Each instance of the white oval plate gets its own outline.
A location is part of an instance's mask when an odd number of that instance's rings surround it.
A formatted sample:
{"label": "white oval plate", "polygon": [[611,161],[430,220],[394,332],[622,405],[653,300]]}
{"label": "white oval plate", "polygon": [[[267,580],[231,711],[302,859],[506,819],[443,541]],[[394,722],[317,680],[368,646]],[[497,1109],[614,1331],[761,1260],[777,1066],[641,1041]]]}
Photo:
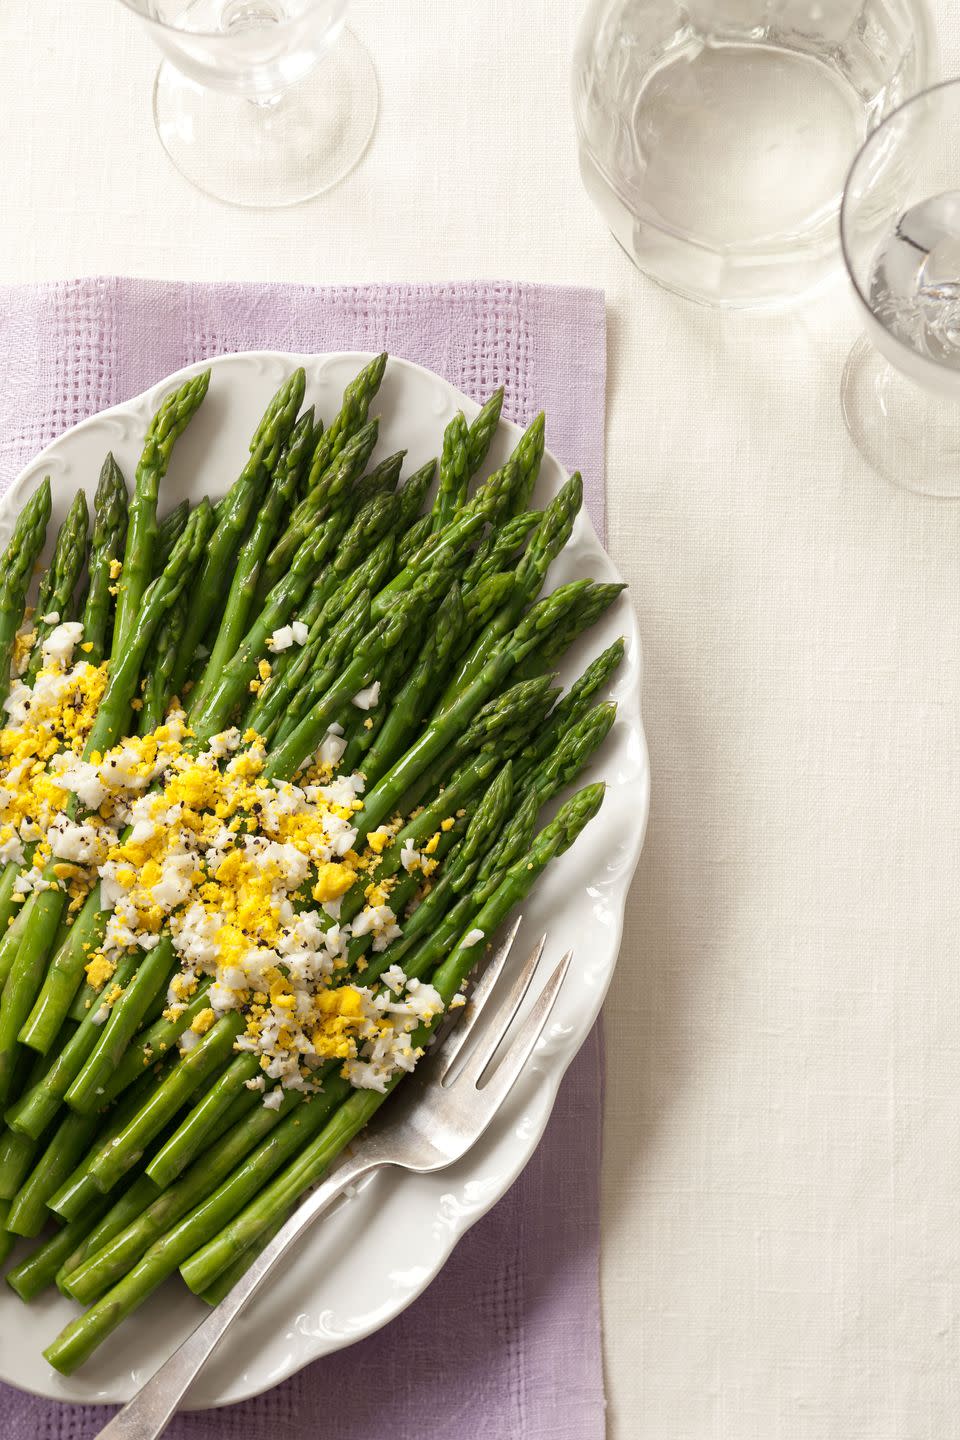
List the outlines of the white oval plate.
{"label": "white oval plate", "polygon": [[[625,594],[565,659],[560,678],[570,683],[590,658],[622,634],[628,651],[610,693],[619,703],[618,720],[588,774],[609,782],[604,808],[568,853],[553,862],[528,899],[514,957],[519,961],[542,931],[549,931],[547,960],[572,946],[576,956],[545,1037],[497,1120],[467,1157],[443,1173],[415,1177],[391,1171],[378,1175],[316,1227],[298,1253],[240,1319],[193,1387],[189,1405],[202,1408],[234,1403],[272,1387],[312,1361],[373,1333],[404,1310],[439,1272],[458,1240],[504,1194],[529,1160],[547,1123],[563,1075],[598,1016],[618,955],[626,894],[640,854],[649,807],[649,770],[640,710],[641,650],[635,615]],[[78,1374],[64,1379],[49,1366],[40,1353],[78,1309],[57,1293],[43,1295],[26,1308],[6,1285],[0,1285],[0,1379],[62,1402],[121,1402],[129,1398],[207,1312],[206,1307],[173,1278],[118,1330]],[[345,383],[372,357],[359,353],[304,356],[254,351],[214,359],[209,395],[177,447],[163,489],[162,510],[184,498],[221,497],[246,460],[250,436],[275,386],[298,363],[307,369],[307,398],[325,418],[336,413]],[[54,483],[54,522],[61,520],[75,488],[82,485],[92,501],[103,456],[111,448],[131,482],[146,426],[162,397],[201,365],[180,370],[137,398],[90,418],[58,438],[18,477],[0,504],[0,541],[6,544],[15,514],[46,473]],[[439,452],[442,430],[459,408],[471,419],[479,407],[438,376],[405,360],[391,359],[374,409],[382,421],[376,459],[406,446],[406,474]],[[584,575],[611,582],[620,578],[582,510],[567,548],[551,569],[550,586]],[[534,503],[542,506],[567,477],[549,452],[544,459]],[[490,464],[501,463],[519,435],[518,426],[503,423],[492,448]],[[402,1263],[394,1263],[397,1235],[403,1235]]]}

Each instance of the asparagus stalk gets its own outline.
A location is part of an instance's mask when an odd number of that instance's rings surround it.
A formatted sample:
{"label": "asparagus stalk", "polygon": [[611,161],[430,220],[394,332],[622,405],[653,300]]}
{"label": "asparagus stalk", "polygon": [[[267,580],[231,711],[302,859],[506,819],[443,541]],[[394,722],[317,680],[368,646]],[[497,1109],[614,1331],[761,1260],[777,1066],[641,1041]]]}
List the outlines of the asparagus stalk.
{"label": "asparagus stalk", "polygon": [[[374,548],[369,555],[331,595],[315,618],[306,642],[286,665],[275,664],[271,675],[262,688],[247,718],[247,723],[265,738],[272,738],[278,724],[290,707],[294,697],[300,695],[304,678],[317,671],[319,664],[328,664],[329,646],[335,630],[363,597],[368,597],[381,586],[391,567],[395,550],[395,538],[388,534]],[[368,619],[368,610],[364,610],[364,625]]]}
{"label": "asparagus stalk", "polygon": [[166,565],[174,546],[184,529],[189,515],[190,507],[188,500],[183,500],[172,509],[158,524],[156,550],[155,573],[160,573]]}
{"label": "asparagus stalk", "polygon": [[465,502],[470,475],[469,462],[469,433],[467,423],[462,411],[456,414],[446,427],[443,439],[438,488],[432,512],[432,528],[435,533],[448,525],[455,514]]}
{"label": "asparagus stalk", "polygon": [[405,533],[401,535],[397,548],[397,558],[399,570],[404,570],[410,563],[414,555],[419,554],[432,533],[432,516],[428,514],[415,521]]}
{"label": "asparagus stalk", "polygon": [[[332,1161],[366,1125],[403,1077],[399,1076],[388,1084],[386,1092],[354,1091],[317,1135],[308,1142],[288,1167],[228,1223],[209,1227],[213,1237],[180,1268],[189,1288],[200,1294],[247,1249],[312,1185],[319,1180]],[[510,869],[495,892],[477,912],[475,920],[431,978],[445,1005],[449,1004],[476,964],[477,953],[472,931],[479,929],[491,936],[509,912],[528,894],[532,884],[552,858],[564,852],[602,805],[603,785],[596,785],[585,788],[563,806],[555,819],[539,833],[528,855]],[[70,1358],[72,1345],[61,1350],[59,1339],[45,1354],[58,1369],[60,1358]],[[416,1047],[425,1045],[436,1022],[422,1025],[410,1041]],[[216,1203],[220,1191],[207,1203],[216,1218]],[[81,1317],[72,1338],[75,1345],[85,1317]],[[70,1328],[59,1338],[65,1341]]]}
{"label": "asparagus stalk", "polygon": [[284,533],[274,546],[264,564],[259,593],[264,594],[275,585],[305,541],[319,523],[336,509],[346,511],[346,492],[359,478],[375,446],[378,433],[378,422],[371,421],[360,429],[347,443],[323,478],[313,486],[295,508]]}
{"label": "asparagus stalk", "polygon": [[[149,584],[123,650],[112,662],[110,680],[84,747],[85,759],[110,747],[119,736],[129,709],[143,657],[163,614],[177,599],[192,572],[208,532],[212,512],[205,501],[194,510],[164,572]],[[19,1032],[29,1015],[44,978],[43,967],[64,912],[67,898],[52,864],[47,866],[42,877],[48,888],[34,892],[24,907],[24,934],[0,998],[0,1103],[5,1105],[10,1097]]]}
{"label": "asparagus stalk", "polygon": [[464,589],[468,590],[488,577],[501,571],[511,564],[516,553],[542,518],[541,511],[522,511],[517,515],[507,518],[499,528],[490,532],[479,544],[470,563],[464,572],[463,579]]}
{"label": "asparagus stalk", "polygon": [[511,455],[511,459],[517,466],[519,478],[515,499],[515,514],[523,511],[528,505],[534,491],[544,453],[545,433],[545,414],[540,412],[524,433]]}
{"label": "asparagus stalk", "polygon": [[0,1133],[0,1201],[12,1201],[31,1168],[37,1148],[37,1143],[26,1136],[18,1134],[10,1130]]}
{"label": "asparagus stalk", "polygon": [[139,716],[138,730],[140,735],[148,735],[161,724],[172,699],[172,677],[176,668],[177,656],[181,651],[190,611],[190,597],[185,591],[170,608],[160,626],[146,676],[142,684],[142,706]]}
{"label": "asparagus stalk", "polygon": [[199,643],[208,629],[211,616],[219,613],[224,578],[229,572],[251,514],[293,428],[305,388],[305,373],[298,369],[280,388],[268,407],[251,443],[251,456],[218,508],[217,518],[192,595],[191,609],[176,666],[170,680],[173,693],[180,694]]}
{"label": "asparagus stalk", "polygon": [[112,650],[114,661],[125,650],[155,568],[157,537],[157,507],[160,483],[168,468],[176,441],[182,434],[204,399],[209,385],[210,371],[206,370],[184,382],[180,388],[165,399],[150,424],[135,476],[134,494],[129,507],[128,524],[122,569],[118,588]]}
{"label": "asparagus stalk", "polygon": [[[484,703],[506,677],[563,617],[588,582],[574,582],[560,588],[534,606],[496,652],[492,654],[476,677],[467,684],[452,704],[435,713],[417,740],[397,763],[366,795],[363,809],[353,820],[361,837],[382,823],[393,811],[407,790],[467,726]],[[312,710],[287,743],[289,748],[272,752],[265,767],[267,774],[281,774],[296,741],[309,751],[310,727],[314,714]]]}
{"label": "asparagus stalk", "polygon": [[34,630],[35,638],[25,677],[25,683],[32,685],[42,662],[42,645],[59,621],[66,618],[70,603],[86,559],[88,526],[88,513],[85,493],[78,490],[58,533],[51,564],[41,584],[37,604]]}
{"label": "asparagus stalk", "polygon": [[569,539],[574,522],[582,503],[582,481],[579,473],[575,473],[545,509],[540,522],[515,573],[514,599],[491,621],[461,663],[444,693],[442,705],[446,707],[453,704],[460,693],[482,670],[487,659],[498,647],[502,639],[515,625],[524,608],[540,591],[551,563]]}
{"label": "asparagus stalk", "polygon": [[234,1042],[245,1026],[240,1013],[232,1012],[217,1021],[194,1048],[188,1051],[160,1084],[154,1088],[144,1104],[123,1129],[100,1149],[90,1163],[89,1174],[101,1192],[107,1192],[140,1160],[146,1148],[202,1082],[219,1070],[231,1053]]}
{"label": "asparagus stalk", "polygon": [[467,441],[467,457],[469,472],[472,477],[478,472],[486,456],[499,424],[504,397],[504,391],[501,386],[491,395],[469,427]]}
{"label": "asparagus stalk", "polygon": [[[103,1020],[99,1006],[92,1006],[67,1042],[54,1051],[49,1069],[6,1111],[5,1120],[15,1131],[37,1140],[56,1115],[68,1090],[97,1044],[103,1032]],[[124,987],[137,970],[140,957],[129,953],[119,960],[111,982]]]}
{"label": "asparagus stalk", "polygon": [[246,632],[254,603],[262,564],[285,512],[299,484],[308,456],[313,435],[313,410],[312,406],[297,420],[274,471],[271,484],[249,536],[241,547],[233,574],[224,613],[203,679],[191,697],[190,713],[199,711],[213,681],[234,654]]}
{"label": "asparagus stalk", "polygon": [[98,1197],[79,1219],[63,1226],[37,1247],[6,1275],[6,1281],[26,1303],[32,1300],[53,1282],[60,1267],[76,1249],[111,1203],[107,1197]]}
{"label": "asparagus stalk", "polygon": [[0,705],[6,697],[10,683],[10,665],[16,633],[23,618],[27,592],[35,564],[43,546],[51,509],[50,480],[46,476],[19,514],[10,540],[0,559]]}
{"label": "asparagus stalk", "polygon": [[548,756],[566,731],[577,724],[587,712],[592,699],[609,681],[622,660],[624,652],[624,641],[620,637],[590,663],[565,696],[561,698],[539,733],[522,748],[516,762],[517,776],[522,779]]}
{"label": "asparagus stalk", "polygon": [[112,453],[108,453],[101,470],[94,505],[94,520],[88,571],[89,581],[83,618],[84,642],[92,647],[87,654],[90,662],[96,664],[103,659],[112,608],[111,588],[115,563],[119,562],[128,522],[128,502],[125,479]]}
{"label": "asparagus stalk", "polygon": [[21,1043],[45,1054],[59,1034],[61,1025],[67,1015],[81,981],[84,969],[92,951],[102,942],[107,915],[100,907],[100,887],[98,883],[90,891],[79,914],[61,946],[57,948],[33,1007],[17,1037]]}
{"label": "asparagus stalk", "polygon": [[432,534],[376,598],[374,612],[376,617],[384,613],[399,595],[407,591],[428,568],[460,560],[476,540],[487,522],[495,522],[509,505],[515,492],[517,481],[516,466],[510,465],[492,475],[445,528]]}
{"label": "asparagus stalk", "polygon": [[84,1116],[68,1113],[62,1119],[38,1161],[12,1201],[6,1227],[12,1232],[30,1239],[39,1234],[48,1216],[47,1204],[50,1198],[60,1187],[86,1152],[100,1124],[100,1117],[96,1115]]}
{"label": "asparagus stalk", "polygon": [[366,420],[370,405],[378,392],[382,381],[388,357],[384,351],[361,370],[345,389],[341,408],[320,439],[316,448],[307,485],[308,491],[315,488],[351,438],[363,425]]}
{"label": "asparagus stalk", "polygon": [[154,998],[164,989],[175,964],[172,940],[165,935],[154,948],[143,955],[135,974],[113,1006],[94,1046],[66,1093],[66,1101],[77,1113],[90,1114],[103,1102],[109,1080],[123,1056]]}
{"label": "asparagus stalk", "polygon": [[594,625],[626,587],[622,584],[604,583],[592,583],[581,597],[579,602],[570,612],[561,626],[547,638],[542,646],[528,657],[521,669],[521,676],[530,676],[554,665],[581,634]]}
{"label": "asparagus stalk", "polygon": [[291,778],[319,745],[329,726],[352,697],[374,680],[388,652],[406,638],[411,628],[419,624],[424,614],[446,586],[448,576],[438,569],[426,574],[418,585],[402,596],[367,633],[348,664],[285,738],[268,755],[264,773],[270,778]]}
{"label": "asparagus stalk", "polygon": [[[437,469],[437,460],[431,459],[410,476],[398,492],[400,502],[399,523],[399,534],[404,535],[418,522],[425,500]],[[423,520],[429,520],[430,516],[424,516]]]}

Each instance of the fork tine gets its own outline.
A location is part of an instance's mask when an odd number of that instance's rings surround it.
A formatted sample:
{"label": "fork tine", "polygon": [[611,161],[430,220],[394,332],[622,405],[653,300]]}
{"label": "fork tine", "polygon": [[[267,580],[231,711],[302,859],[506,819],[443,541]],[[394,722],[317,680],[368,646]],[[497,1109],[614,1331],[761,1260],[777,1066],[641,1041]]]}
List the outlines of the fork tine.
{"label": "fork tine", "polygon": [[442,1040],[437,1050],[437,1074],[442,1082],[472,1032],[508,959],[522,921],[522,916],[518,916],[501,944],[490,958],[469,996],[466,1004],[447,1036]]}
{"label": "fork tine", "polygon": [[521,1005],[539,964],[546,941],[546,935],[543,935],[524,963],[509,992],[493,1016],[473,1052],[466,1061],[457,1079],[476,1085],[489,1064]]}
{"label": "fork tine", "polygon": [[526,1065],[548,1021],[564,979],[569,969],[573,954],[572,950],[565,954],[544,986],[525,1020],[520,1027],[488,1084],[480,1093],[490,1108],[490,1113],[494,1113],[504,1101]]}

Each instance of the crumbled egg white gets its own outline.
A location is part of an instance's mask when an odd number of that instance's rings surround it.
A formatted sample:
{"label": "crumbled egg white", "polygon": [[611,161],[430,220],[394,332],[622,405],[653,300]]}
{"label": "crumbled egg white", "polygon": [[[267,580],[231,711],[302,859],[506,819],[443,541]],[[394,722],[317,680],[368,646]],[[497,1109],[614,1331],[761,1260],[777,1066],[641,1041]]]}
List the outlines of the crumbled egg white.
{"label": "crumbled egg white", "polygon": [[378,704],[380,695],[380,680],[373,683],[357,692],[352,698],[352,704],[357,708],[363,711],[369,711]]}
{"label": "crumbled egg white", "polygon": [[[362,807],[363,777],[333,774],[346,746],[340,726],[331,726],[303,785],[271,782],[262,774],[266,752],[259,736],[233,728],[215,737],[200,755],[189,751],[185,715],[176,709],[149,735],[127,737],[104,754],[83,754],[106,683],[107,664],[72,663],[83,626],[58,624],[43,644],[43,662],[31,687],[13,678],[5,705],[7,724],[0,732],[0,860],[25,861],[27,844],[36,852],[16,883],[20,895],[58,883],[78,905],[96,880],[110,913],[101,945],[86,958],[86,978],[102,995],[93,1019],[103,1024],[120,989],[112,979],[119,957],[132,950],[150,950],[168,933],[178,961],[164,1012],[172,1018],[184,1014],[188,1000],[202,988],[178,1044],[184,1053],[196,1046],[221,1015],[239,1010],[246,1025],[235,1046],[258,1057],[262,1072],[246,1083],[273,1109],[281,1104],[284,1089],[315,1089],[317,1068],[334,1061],[355,1086],[385,1089],[396,1072],[411,1068],[420,1052],[409,1037],[420,1024],[443,1010],[437,993],[391,965],[377,990],[346,981],[350,942],[365,936],[372,951],[381,953],[402,931],[387,898],[393,881],[371,882],[370,872],[400,821],[373,832],[366,860],[357,854],[354,815]],[[359,880],[367,902],[349,921],[340,917],[344,896]],[[296,622],[289,627],[291,644],[307,640],[306,626]],[[373,705],[379,696],[377,684],[360,693]]]}
{"label": "crumbled egg white", "polygon": [[309,633],[307,625],[301,621],[294,621],[287,625],[279,627],[267,641],[267,648],[273,653],[281,653],[289,649],[294,645],[302,645],[306,643]]}

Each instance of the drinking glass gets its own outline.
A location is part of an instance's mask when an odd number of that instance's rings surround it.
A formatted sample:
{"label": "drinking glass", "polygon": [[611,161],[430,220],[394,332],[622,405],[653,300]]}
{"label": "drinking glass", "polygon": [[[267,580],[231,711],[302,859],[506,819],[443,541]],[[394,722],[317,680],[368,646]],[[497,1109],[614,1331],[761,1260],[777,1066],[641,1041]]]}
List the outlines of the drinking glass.
{"label": "drinking glass", "polygon": [[701,302],[724,306],[780,304],[818,285],[839,266],[836,224],[844,178],[862,140],[886,114],[929,81],[930,26],[923,0],[591,0],[580,29],[573,67],[573,94],[582,180],[620,245],[641,269],[668,288]]}
{"label": "drinking glass", "polygon": [[917,492],[942,497],[960,496],[960,80],[943,83],[906,102],[875,131],[855,159],[845,189],[841,213],[842,249],[866,333],[850,353],[842,380],[842,403],[847,428],[864,457],[886,479]]}
{"label": "drinking glass", "polygon": [[165,56],[154,84],[154,117],[161,142],[177,169],[203,192],[236,205],[268,207],[295,204],[324,192],[345,176],[358,163],[372,135],[379,105],[376,75],[368,52],[344,22],[348,0],[121,0],[144,23]]}

